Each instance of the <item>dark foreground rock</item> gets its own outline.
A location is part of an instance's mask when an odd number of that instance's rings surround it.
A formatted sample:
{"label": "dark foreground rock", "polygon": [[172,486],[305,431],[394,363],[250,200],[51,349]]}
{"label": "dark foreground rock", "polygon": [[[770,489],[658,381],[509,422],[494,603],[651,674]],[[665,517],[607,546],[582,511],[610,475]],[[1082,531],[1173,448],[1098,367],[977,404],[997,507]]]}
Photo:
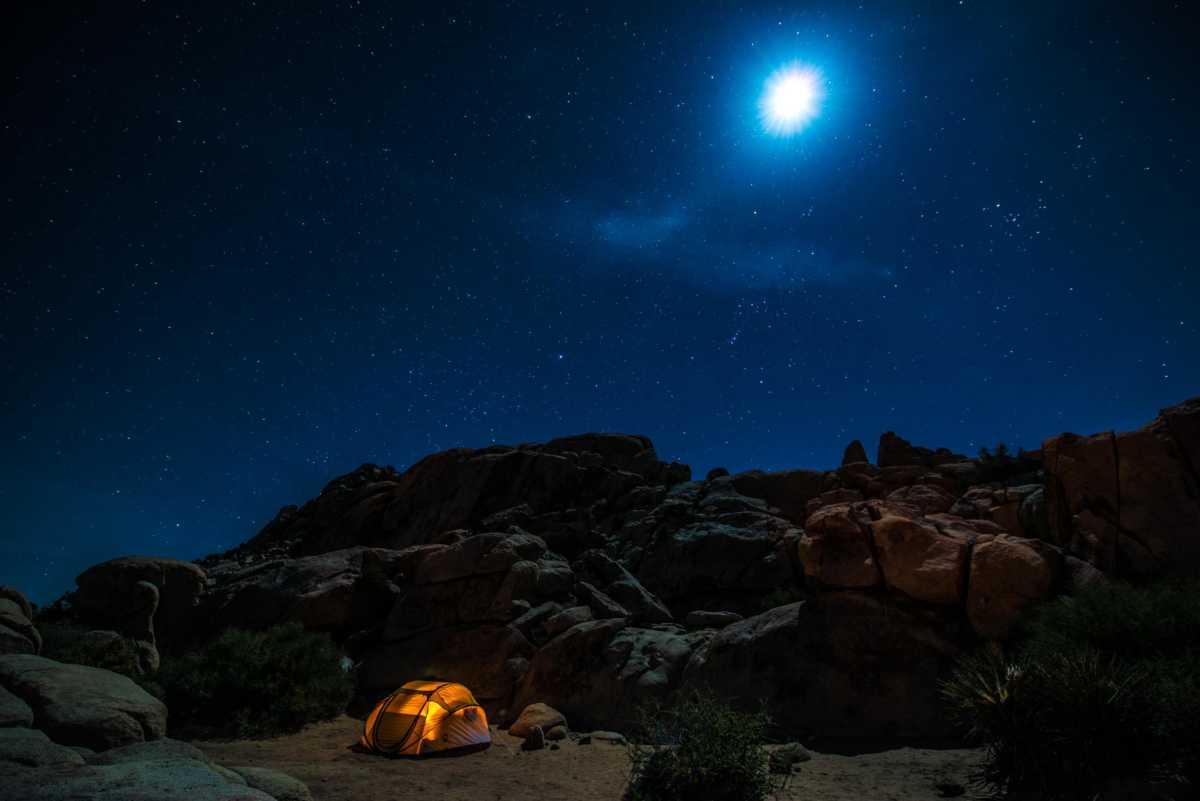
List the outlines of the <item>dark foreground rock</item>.
{"label": "dark foreground rock", "polygon": [[10,655],[0,657],[0,686],[26,703],[33,711],[36,725],[58,743],[102,750],[161,737],[165,735],[167,711],[162,702],[145,692],[127,677],[102,669],[61,663],[31,655]]}

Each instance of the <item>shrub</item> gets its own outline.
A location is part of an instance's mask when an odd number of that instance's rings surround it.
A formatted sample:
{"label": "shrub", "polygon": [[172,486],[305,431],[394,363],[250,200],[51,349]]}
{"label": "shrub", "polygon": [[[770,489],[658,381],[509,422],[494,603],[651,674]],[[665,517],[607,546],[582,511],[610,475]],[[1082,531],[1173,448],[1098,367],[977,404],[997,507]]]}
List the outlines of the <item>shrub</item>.
{"label": "shrub", "polygon": [[987,653],[964,658],[942,690],[955,716],[988,751],[980,780],[998,789],[1039,792],[1046,799],[1090,799],[1121,782],[1137,784],[1171,777],[1184,778],[1196,786],[1200,773],[1200,584],[1168,583],[1142,587],[1114,584],[1095,586],[1072,598],[1062,598],[1041,607],[1024,626],[1009,661]]}
{"label": "shrub", "polygon": [[1021,653],[1034,657],[1056,653],[1092,650],[1119,655],[1127,661],[1153,661],[1200,656],[1200,582],[1164,582],[1145,586],[1110,583],[1094,585],[1073,596],[1059,599],[1038,608],[1021,630]]}
{"label": "shrub", "polygon": [[644,710],[636,744],[630,746],[631,776],[625,795],[626,801],[686,801],[703,798],[707,801],[762,801],[775,789],[764,744],[770,721],[765,712],[745,713],[737,711],[708,694],[699,694],[681,700],[671,709],[655,706]]}
{"label": "shrub", "polygon": [[165,661],[157,676],[169,710],[172,729],[191,735],[245,737],[296,731],[307,723],[331,718],[343,712],[352,692],[352,679],[342,668],[342,655],[327,635],[305,631],[301,625],[292,622],[260,632],[228,630],[202,650]]}

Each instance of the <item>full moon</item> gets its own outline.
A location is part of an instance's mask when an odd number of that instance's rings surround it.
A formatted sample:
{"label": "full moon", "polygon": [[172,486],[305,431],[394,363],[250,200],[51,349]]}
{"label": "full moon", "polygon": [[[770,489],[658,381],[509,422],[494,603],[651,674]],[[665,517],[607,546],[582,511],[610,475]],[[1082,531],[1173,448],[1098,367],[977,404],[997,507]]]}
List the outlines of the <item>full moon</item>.
{"label": "full moon", "polygon": [[760,117],[764,129],[769,133],[780,136],[789,136],[802,130],[819,112],[819,103],[822,95],[820,74],[812,68],[790,64],[774,72],[767,80],[759,103]]}

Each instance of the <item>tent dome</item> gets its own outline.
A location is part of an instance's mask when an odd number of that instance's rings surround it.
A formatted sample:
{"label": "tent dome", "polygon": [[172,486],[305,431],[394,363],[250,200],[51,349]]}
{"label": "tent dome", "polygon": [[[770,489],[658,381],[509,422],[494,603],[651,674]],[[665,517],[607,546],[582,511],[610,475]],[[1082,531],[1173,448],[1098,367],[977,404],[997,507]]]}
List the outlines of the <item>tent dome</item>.
{"label": "tent dome", "polygon": [[486,714],[468,689],[461,684],[435,681],[414,681],[404,685],[379,702],[366,720],[360,745],[376,753],[411,756],[476,747],[486,747],[491,741]]}

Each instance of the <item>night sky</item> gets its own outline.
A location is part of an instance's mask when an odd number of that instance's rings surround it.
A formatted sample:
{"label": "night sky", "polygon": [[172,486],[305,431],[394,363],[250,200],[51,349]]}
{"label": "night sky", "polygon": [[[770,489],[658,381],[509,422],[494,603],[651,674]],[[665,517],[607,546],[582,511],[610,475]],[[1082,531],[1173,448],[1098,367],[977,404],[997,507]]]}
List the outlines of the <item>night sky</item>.
{"label": "night sky", "polygon": [[[246,540],[283,505],[311,498],[329,478],[369,461],[403,467],[436,450],[602,430],[642,433],[694,470],[834,466],[852,437],[873,448],[882,430],[971,453],[1000,441],[1032,448],[1057,432],[1133,428],[1200,389],[1200,206],[1198,191],[1200,32],[1186,3],[994,2],[726,4],[687,2],[496,4],[112,2],[7,12],[4,48],[0,392],[0,579],[47,603],[87,565],[130,552],[193,558]],[[819,114],[791,137],[765,131],[758,106],[766,81],[787,64],[820,76]]]}

